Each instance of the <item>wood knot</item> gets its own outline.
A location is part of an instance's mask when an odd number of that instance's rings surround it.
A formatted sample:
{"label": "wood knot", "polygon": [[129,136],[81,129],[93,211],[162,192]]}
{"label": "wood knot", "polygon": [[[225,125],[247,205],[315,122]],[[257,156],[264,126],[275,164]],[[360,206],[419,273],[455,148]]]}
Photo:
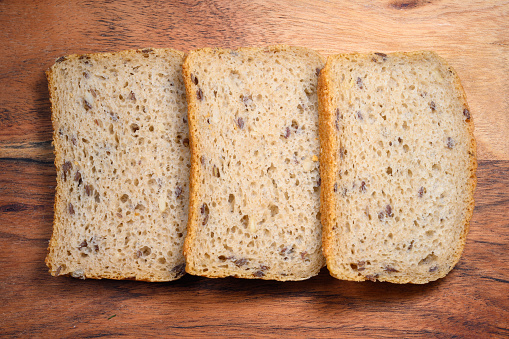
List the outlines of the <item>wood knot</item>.
{"label": "wood knot", "polygon": [[389,6],[393,8],[394,9],[400,10],[413,9],[419,7],[421,7],[427,4],[429,4],[432,2],[429,0],[394,0],[390,2]]}

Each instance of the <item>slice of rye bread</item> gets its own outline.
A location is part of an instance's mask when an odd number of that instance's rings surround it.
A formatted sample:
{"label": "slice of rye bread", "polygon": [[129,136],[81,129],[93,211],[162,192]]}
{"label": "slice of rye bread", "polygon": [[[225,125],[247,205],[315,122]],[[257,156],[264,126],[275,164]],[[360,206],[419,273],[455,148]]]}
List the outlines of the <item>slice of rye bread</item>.
{"label": "slice of rye bread", "polygon": [[283,46],[274,46],[263,48],[242,48],[235,50],[207,48],[190,52],[182,65],[189,109],[189,120],[192,155],[189,221],[184,250],[188,273],[210,277],[224,277],[229,276],[281,280],[303,280],[317,274],[324,264],[321,246],[321,229],[319,211],[319,161],[317,85],[319,71],[324,65],[324,58],[316,52],[303,48]]}
{"label": "slice of rye bread", "polygon": [[167,281],[177,279],[184,274],[183,243],[186,231],[190,159],[185,92],[181,71],[184,53],[169,49],[144,49],[111,53],[67,56],[59,59],[47,72],[54,130],[55,165],[57,170],[57,185],[55,203],[54,228],[46,261],[52,275],[69,275],[79,278],[92,278],[131,279],[149,281]]}
{"label": "slice of rye bread", "polygon": [[324,227],[323,245],[329,271],[335,278],[358,281],[367,280],[400,283],[424,283],[444,277],[459,260],[464,246],[474,206],[473,194],[476,184],[476,146],[473,134],[473,122],[460,81],[454,70],[433,52],[387,53],[331,55],[319,78],[320,132],[322,150],[320,163],[322,181],[321,202],[321,214]]}

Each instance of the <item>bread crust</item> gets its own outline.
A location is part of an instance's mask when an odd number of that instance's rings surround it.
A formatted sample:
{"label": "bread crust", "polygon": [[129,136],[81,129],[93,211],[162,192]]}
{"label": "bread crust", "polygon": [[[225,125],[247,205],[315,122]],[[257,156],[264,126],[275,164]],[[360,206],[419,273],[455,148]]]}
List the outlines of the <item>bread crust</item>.
{"label": "bread crust", "polygon": [[334,116],[334,110],[332,106],[331,62],[329,57],[325,66],[320,73],[318,81],[318,97],[319,119],[320,159],[320,169],[321,187],[320,208],[322,228],[322,249],[327,262],[328,267],[332,265],[329,258],[333,255],[332,231],[337,217],[336,212],[336,202],[334,198],[333,189],[338,167],[337,151],[337,141],[335,137]]}
{"label": "bread crust", "polygon": [[186,258],[186,272],[195,275],[200,275],[212,278],[222,278],[230,276],[238,278],[254,279],[277,280],[281,281],[294,280],[302,280],[307,279],[314,275],[318,274],[318,271],[313,273],[308,276],[298,278],[275,275],[267,273],[266,275],[260,277],[256,277],[251,273],[228,274],[227,272],[216,272],[207,274],[203,274],[197,268],[197,264],[194,260],[195,256],[194,248],[196,239],[196,231],[200,224],[199,206],[202,189],[201,179],[203,175],[201,163],[201,157],[205,154],[206,150],[200,148],[198,138],[198,130],[197,121],[198,117],[197,98],[192,81],[192,66],[191,58],[198,53],[219,53],[254,52],[264,50],[275,53],[288,50],[305,52],[318,56],[323,63],[325,63],[325,58],[316,52],[306,48],[283,45],[275,45],[264,47],[245,47],[232,50],[220,48],[203,48],[192,51],[190,51],[184,61],[182,69],[188,104],[188,117],[190,132],[191,160],[189,206],[187,234],[184,245],[184,254]]}
{"label": "bread crust", "polygon": [[[354,53],[350,54],[341,54],[329,56],[325,67],[320,74],[318,89],[321,152],[320,161],[320,169],[322,181],[321,202],[321,211],[323,230],[323,249],[329,271],[335,278],[347,280],[362,281],[367,280],[365,276],[361,275],[353,277],[342,273],[340,268],[336,266],[335,254],[337,250],[335,246],[336,236],[334,232],[337,220],[336,212],[338,203],[333,192],[335,180],[338,176],[338,170],[340,166],[336,136],[337,131],[334,127],[334,121],[335,117],[333,104],[334,90],[332,67],[337,60],[346,56],[365,57],[381,53]],[[460,226],[462,229],[459,241],[455,244],[453,257],[448,269],[441,271],[427,277],[418,276],[410,277],[384,277],[383,281],[395,283],[406,283],[423,284],[446,276],[459,260],[465,245],[470,223],[474,208],[474,193],[477,182],[476,171],[477,167],[476,150],[476,143],[474,135],[474,124],[470,109],[468,105],[465,92],[456,73],[452,67],[447,64],[445,60],[433,52],[423,51],[414,52],[398,52],[389,54],[385,56],[404,57],[425,57],[435,59],[447,70],[451,73],[455,91],[464,108],[469,111],[470,117],[464,122],[469,136],[468,148],[469,160],[468,197],[466,197],[465,218]]]}
{"label": "bread crust", "polygon": [[191,72],[189,62],[189,56],[192,52],[188,53],[183,62],[182,71],[186,93],[186,97],[188,105],[188,115],[189,135],[191,154],[190,185],[189,198],[189,206],[187,230],[187,234],[184,243],[183,253],[186,258],[186,272],[191,274],[194,270],[194,263],[192,260],[192,243],[195,237],[195,229],[197,221],[197,194],[200,190],[200,183],[198,180],[200,172],[200,167],[198,163],[200,157],[196,139],[196,100],[191,92],[192,91]]}
{"label": "bread crust", "polygon": [[53,151],[55,158],[54,162],[57,174],[56,181],[57,181],[55,196],[54,207],[53,232],[47,250],[47,254],[45,262],[52,276],[71,276],[82,279],[103,279],[126,280],[133,280],[151,282],[169,281],[179,279],[184,273],[180,271],[172,271],[164,276],[144,274],[137,275],[125,274],[101,273],[97,274],[85,271],[79,275],[73,275],[73,272],[61,272],[62,267],[55,262],[54,254],[52,250],[63,245],[58,242],[58,233],[62,231],[59,226],[59,221],[62,217],[63,211],[58,207],[62,201],[62,178],[58,175],[61,171],[63,156],[62,146],[58,141],[57,135],[58,131],[58,121],[57,116],[62,113],[58,111],[58,99],[55,92],[56,85],[54,74],[58,68],[59,63],[67,61],[75,61],[82,58],[99,59],[107,59],[114,55],[123,57],[127,57],[140,53],[170,54],[174,57],[183,59],[186,53],[169,48],[141,48],[114,52],[101,53],[79,54],[72,54],[58,58],[54,64],[45,72],[48,83],[49,96],[52,112],[51,117],[53,129]]}

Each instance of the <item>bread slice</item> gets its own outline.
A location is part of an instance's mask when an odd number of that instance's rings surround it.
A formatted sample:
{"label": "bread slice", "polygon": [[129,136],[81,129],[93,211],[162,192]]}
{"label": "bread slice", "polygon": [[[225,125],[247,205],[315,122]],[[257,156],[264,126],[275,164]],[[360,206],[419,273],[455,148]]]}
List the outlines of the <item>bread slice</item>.
{"label": "bread slice", "polygon": [[188,273],[210,277],[224,277],[229,276],[281,280],[302,280],[317,274],[324,263],[321,247],[321,227],[319,219],[319,161],[317,86],[318,74],[325,62],[318,53],[304,48],[281,46],[263,48],[242,48],[235,50],[207,48],[190,52],[182,65],[189,109],[189,120],[192,154],[190,202],[188,229],[184,250]]}
{"label": "bread slice", "polygon": [[458,261],[464,246],[474,205],[473,194],[476,184],[476,147],[473,135],[473,122],[460,81],[454,70],[433,52],[385,53],[331,55],[320,75],[319,86],[321,155],[320,162],[322,182],[321,200],[322,222],[324,226],[323,245],[329,271],[336,278],[350,280],[374,280],[398,283],[424,283],[444,277]]}
{"label": "bread slice", "polygon": [[181,74],[181,67],[184,56],[183,52],[167,49],[145,49],[111,53],[67,56],[59,59],[47,72],[54,130],[55,165],[57,170],[57,184],[55,202],[54,228],[46,261],[52,275],[69,275],[80,278],[132,279],[150,281],[167,281],[179,278],[184,272],[183,243],[186,231],[190,159],[185,92]]}

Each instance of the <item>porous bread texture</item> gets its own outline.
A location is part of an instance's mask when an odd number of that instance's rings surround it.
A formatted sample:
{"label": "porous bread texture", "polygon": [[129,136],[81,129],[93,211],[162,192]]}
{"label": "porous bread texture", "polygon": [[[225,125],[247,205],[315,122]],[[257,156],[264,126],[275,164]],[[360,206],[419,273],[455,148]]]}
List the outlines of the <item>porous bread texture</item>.
{"label": "porous bread texture", "polygon": [[454,70],[432,51],[388,54],[379,53],[363,54],[346,54],[330,56],[319,78],[320,130],[322,150],[320,161],[322,184],[322,222],[324,226],[323,245],[329,271],[336,278],[348,280],[374,280],[398,283],[424,283],[444,277],[454,266],[461,256],[474,206],[473,194],[476,184],[476,147],[473,135],[473,122],[460,81]]}
{"label": "porous bread texture", "polygon": [[210,277],[237,277],[282,280],[302,280],[316,275],[324,264],[321,246],[321,230],[319,210],[319,157],[317,87],[318,74],[325,62],[319,54],[308,49],[284,46],[274,46],[263,48],[242,48],[234,50],[208,48],[189,52],[183,66],[188,104],[192,155],[190,203],[188,229],[184,250],[188,273]]}
{"label": "porous bread texture", "polygon": [[92,278],[131,279],[149,281],[167,281],[177,279],[184,274],[183,242],[186,232],[190,159],[185,92],[181,71],[184,53],[169,49],[145,49],[111,53],[67,56],[59,59],[47,72],[52,110],[53,134],[57,183],[55,202],[54,228],[46,261],[52,275],[70,275],[76,278]]}

